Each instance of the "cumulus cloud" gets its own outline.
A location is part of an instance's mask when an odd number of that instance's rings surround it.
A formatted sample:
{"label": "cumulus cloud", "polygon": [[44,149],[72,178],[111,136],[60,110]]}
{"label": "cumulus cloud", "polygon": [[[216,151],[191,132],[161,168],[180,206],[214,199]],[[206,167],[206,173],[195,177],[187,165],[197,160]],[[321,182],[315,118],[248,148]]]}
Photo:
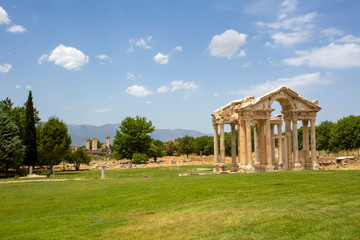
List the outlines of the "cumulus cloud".
{"label": "cumulus cloud", "polygon": [[219,35],[214,35],[208,47],[210,52],[209,52],[211,56],[222,57],[226,57],[230,59],[230,58],[236,54],[241,46],[245,44],[247,35],[242,33],[238,33],[237,31],[230,29]]}
{"label": "cumulus cloud", "polygon": [[7,11],[6,13],[5,9],[0,6],[0,25],[5,25],[10,24],[11,21],[9,17],[8,16]]}
{"label": "cumulus cloud", "polygon": [[170,55],[164,55],[159,52],[154,56],[154,61],[159,64],[167,64],[169,63],[169,59]]}
{"label": "cumulus cloud", "polygon": [[336,42],[349,43],[360,43],[360,37],[356,37],[352,35],[347,35],[337,40],[336,41]]}
{"label": "cumulus cloud", "polygon": [[24,33],[26,30],[23,26],[19,25],[13,25],[7,29],[7,32],[16,33]]}
{"label": "cumulus cloud", "polygon": [[308,50],[302,51],[296,51],[295,53],[299,57],[292,58],[288,58],[283,60],[284,63],[289,65],[296,66],[307,65],[311,67],[318,67],[340,69],[352,67],[360,67],[360,45],[354,43],[350,44],[344,44],[344,45],[332,43],[328,45],[320,48],[316,48]]}
{"label": "cumulus cloud", "polygon": [[101,109],[97,109],[93,111],[91,112],[93,113],[101,113],[108,112],[113,110],[113,108],[99,108]]}
{"label": "cumulus cloud", "polygon": [[96,57],[101,60],[109,59],[110,57],[104,54],[100,54],[102,55],[97,55]]}
{"label": "cumulus cloud", "polygon": [[177,51],[182,52],[183,50],[181,46],[176,46],[173,50],[173,51]]}
{"label": "cumulus cloud", "polygon": [[280,12],[285,13],[287,13],[295,10],[297,6],[297,0],[286,0],[280,4]]}
{"label": "cumulus cloud", "polygon": [[271,81],[267,81],[264,83],[259,84],[250,86],[250,88],[246,89],[240,89],[239,91],[235,92],[231,92],[232,94],[243,95],[250,96],[248,95],[256,96],[260,96],[267,93],[270,89],[274,89],[280,86],[286,86],[293,89],[306,86],[318,84],[329,84],[332,82],[329,80],[323,79],[321,76],[320,72],[316,72],[314,73],[306,73],[302,74],[292,77],[286,78],[282,78]]}
{"label": "cumulus cloud", "polygon": [[84,53],[77,49],[72,47],[67,47],[61,44],[53,50],[50,55],[51,56],[45,55],[47,54],[41,56],[38,60],[38,63],[41,64],[45,60],[49,61],[53,61],[55,64],[63,67],[69,70],[80,70],[80,68],[89,62],[89,57],[84,54]]}
{"label": "cumulus cloud", "polygon": [[128,81],[129,80],[135,80],[135,78],[133,74],[129,72],[128,72],[126,77]]}
{"label": "cumulus cloud", "polygon": [[12,65],[7,63],[6,63],[2,65],[0,65],[0,72],[3,73],[7,73],[12,67]]}
{"label": "cumulus cloud", "polygon": [[162,86],[158,88],[157,91],[159,93],[165,93],[169,91],[170,89],[170,88],[166,86]]}
{"label": "cumulus cloud", "polygon": [[152,38],[152,36],[150,36],[146,38],[143,37],[139,39],[131,39],[129,40],[130,46],[127,51],[127,52],[131,52],[135,50],[135,48],[151,49],[150,48],[152,47],[149,44]]}
{"label": "cumulus cloud", "polygon": [[144,97],[154,94],[149,90],[147,90],[144,86],[140,85],[134,85],[132,86],[127,88],[125,91],[127,94],[139,97]]}

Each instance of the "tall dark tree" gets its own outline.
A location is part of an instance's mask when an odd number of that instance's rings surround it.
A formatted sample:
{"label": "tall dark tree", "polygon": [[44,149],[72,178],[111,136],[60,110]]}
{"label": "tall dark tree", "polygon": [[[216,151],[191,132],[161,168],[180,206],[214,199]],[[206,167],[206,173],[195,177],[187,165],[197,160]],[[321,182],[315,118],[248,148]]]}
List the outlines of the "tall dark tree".
{"label": "tall dark tree", "polygon": [[26,103],[25,104],[25,116],[26,114],[25,122],[25,126],[24,143],[25,147],[26,147],[24,159],[24,164],[28,166],[34,166],[38,162],[37,155],[36,131],[35,124],[34,111],[33,104],[32,93],[33,92],[29,91],[28,99]]}

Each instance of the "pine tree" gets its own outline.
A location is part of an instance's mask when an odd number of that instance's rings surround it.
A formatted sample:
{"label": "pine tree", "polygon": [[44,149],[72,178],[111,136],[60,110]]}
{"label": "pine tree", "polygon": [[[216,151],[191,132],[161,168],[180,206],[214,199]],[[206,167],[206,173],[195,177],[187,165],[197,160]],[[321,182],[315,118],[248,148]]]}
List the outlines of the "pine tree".
{"label": "pine tree", "polygon": [[29,93],[28,99],[25,105],[26,109],[25,130],[24,140],[24,144],[26,147],[24,162],[25,165],[30,166],[35,166],[38,160],[37,155],[36,131],[35,124],[34,112],[32,96],[32,92],[30,90]]}

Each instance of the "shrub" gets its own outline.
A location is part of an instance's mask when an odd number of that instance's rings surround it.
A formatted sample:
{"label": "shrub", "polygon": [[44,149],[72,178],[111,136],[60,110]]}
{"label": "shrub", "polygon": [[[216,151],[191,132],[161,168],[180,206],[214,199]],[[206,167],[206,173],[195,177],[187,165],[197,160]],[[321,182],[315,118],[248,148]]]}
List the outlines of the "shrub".
{"label": "shrub", "polygon": [[149,159],[147,155],[143,153],[135,153],[132,155],[133,163],[139,164],[138,163],[144,162],[145,164]]}

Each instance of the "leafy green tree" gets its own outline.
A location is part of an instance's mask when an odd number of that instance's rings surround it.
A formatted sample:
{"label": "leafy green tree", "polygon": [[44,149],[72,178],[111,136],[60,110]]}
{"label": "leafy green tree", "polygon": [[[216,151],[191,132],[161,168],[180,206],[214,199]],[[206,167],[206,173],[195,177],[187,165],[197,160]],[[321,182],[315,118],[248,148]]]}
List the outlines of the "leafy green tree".
{"label": "leafy green tree", "polygon": [[347,150],[351,149],[358,148],[360,147],[360,116],[357,116],[351,115],[338,120],[337,123],[331,128],[330,147],[331,149],[337,152],[341,150]]}
{"label": "leafy green tree", "polygon": [[330,141],[331,135],[331,129],[333,128],[334,124],[333,122],[329,121],[323,121],[325,122],[321,122],[317,127],[316,125],[316,145],[319,150],[331,151]]}
{"label": "leafy green tree", "polygon": [[[213,149],[213,137],[207,136],[202,136],[200,137],[195,138],[195,152],[198,154],[200,154],[201,151],[204,155],[209,155],[213,153],[210,153],[209,152],[209,145],[211,145]],[[213,152],[213,150],[211,151]]]}
{"label": "leafy green tree", "polygon": [[132,157],[134,163],[138,164],[140,163],[144,163],[148,162],[149,158],[148,157],[145,153],[134,153]]}
{"label": "leafy green tree", "polygon": [[0,111],[0,168],[6,170],[6,177],[8,174],[8,168],[19,169],[23,162],[23,157],[25,149],[25,146],[23,146],[20,138],[18,128],[12,120],[7,115]]}
{"label": "leafy green tree", "polygon": [[32,95],[32,91],[29,91],[28,99],[25,105],[26,112],[25,125],[25,130],[24,141],[23,141],[26,148],[25,153],[24,160],[24,164],[28,166],[34,166],[37,162],[37,152],[36,133],[35,122]]}
{"label": "leafy green tree", "polygon": [[174,140],[169,140],[165,142],[163,146],[163,149],[166,155],[169,156],[178,155],[179,151],[179,143],[177,142],[172,141]]}
{"label": "leafy green tree", "polygon": [[194,153],[195,149],[195,141],[194,137],[192,137],[187,135],[181,138],[178,138],[174,141],[179,143],[180,151],[181,154],[186,154],[188,159],[188,155],[192,153]]}
{"label": "leafy green tree", "polygon": [[69,156],[67,160],[70,163],[75,165],[76,172],[77,171],[78,171],[80,167],[81,164],[89,164],[91,160],[91,157],[87,155],[84,148],[80,148],[75,151],[69,154]]}
{"label": "leafy green tree", "polygon": [[143,153],[148,154],[151,147],[152,139],[149,133],[152,133],[155,129],[151,121],[147,121],[145,117],[136,116],[135,118],[130,117],[126,117],[121,123],[119,127],[120,130],[117,130],[114,139],[113,144],[113,148],[117,157],[122,158],[132,159],[133,153]]}
{"label": "leafy green tree", "polygon": [[162,141],[158,140],[154,140],[151,144],[151,146],[149,150],[149,157],[155,158],[154,159],[155,163],[156,162],[158,157],[163,157],[165,153],[164,152],[163,147],[164,143]]}
{"label": "leafy green tree", "polygon": [[53,172],[53,166],[60,163],[65,157],[68,152],[71,142],[71,138],[68,134],[68,130],[66,124],[62,121],[55,117],[51,117],[44,125],[41,131],[40,136],[39,152],[44,161],[44,164],[50,164],[52,170]]}

